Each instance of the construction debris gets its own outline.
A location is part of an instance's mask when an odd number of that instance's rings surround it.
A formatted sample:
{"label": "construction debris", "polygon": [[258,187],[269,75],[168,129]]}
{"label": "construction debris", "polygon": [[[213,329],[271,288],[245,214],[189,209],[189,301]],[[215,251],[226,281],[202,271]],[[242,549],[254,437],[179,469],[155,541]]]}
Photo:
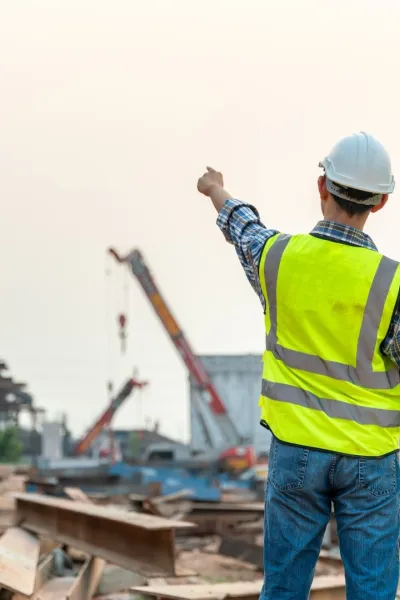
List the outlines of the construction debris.
{"label": "construction debris", "polygon": [[80,502],[91,504],[92,502],[88,496],[79,488],[69,487],[65,487],[64,490],[67,496],[73,500]]}
{"label": "construction debris", "polygon": [[33,594],[35,587],[36,575],[39,556],[40,544],[38,538],[19,528],[10,528],[6,532],[0,539],[0,585],[15,592],[19,592],[25,595],[29,595]]}
{"label": "construction debris", "polygon": [[96,594],[101,596],[103,595],[116,593],[123,590],[127,590],[134,586],[138,586],[145,585],[148,581],[145,576],[121,568],[114,565],[106,565],[104,572],[97,589]]}
{"label": "construction debris", "polygon": [[[147,598],[159,600],[227,600],[231,599],[238,600],[258,600],[260,594],[263,580],[243,583],[221,583],[209,585],[165,585],[141,587],[136,587],[131,590]],[[314,600],[344,600],[345,596],[345,582],[344,575],[336,575],[338,576],[319,577],[315,578],[311,590],[310,598]]]}
{"label": "construction debris", "polygon": [[174,530],[191,527],[190,523],[178,522],[142,514],[124,512],[121,510],[109,509],[85,503],[47,497],[35,494],[18,494],[16,498],[17,518],[24,522],[24,528],[64,544],[70,545],[77,549],[99,557],[130,570],[151,575],[175,575],[175,561]]}
{"label": "construction debris", "polygon": [[158,600],[164,599],[179,600],[227,600],[231,598],[237,600],[257,600],[260,594],[263,581],[259,581],[242,583],[227,583],[195,585],[165,585],[141,587],[134,587],[133,591],[143,596]]}
{"label": "construction debris", "polygon": [[221,543],[219,549],[220,554],[236,558],[255,565],[259,570],[263,570],[263,547],[254,543],[232,537],[222,536]]}
{"label": "construction debris", "polygon": [[[10,591],[14,600],[90,600],[94,597],[105,600],[129,599],[133,594],[165,600],[220,600],[229,599],[258,600],[263,568],[262,529],[263,504],[256,502],[243,502],[243,495],[233,495],[228,502],[194,502],[189,489],[161,497],[159,486],[154,485],[147,495],[121,496],[117,505],[99,506],[79,488],[58,489],[69,499],[36,494],[0,494],[0,528],[2,516],[7,515],[4,524],[6,531],[0,539],[0,587]],[[323,600],[345,598],[343,569],[339,553],[333,548],[321,551],[321,559],[317,563],[311,598]],[[7,470],[3,483],[16,475]],[[204,536],[208,529],[213,536]]]}

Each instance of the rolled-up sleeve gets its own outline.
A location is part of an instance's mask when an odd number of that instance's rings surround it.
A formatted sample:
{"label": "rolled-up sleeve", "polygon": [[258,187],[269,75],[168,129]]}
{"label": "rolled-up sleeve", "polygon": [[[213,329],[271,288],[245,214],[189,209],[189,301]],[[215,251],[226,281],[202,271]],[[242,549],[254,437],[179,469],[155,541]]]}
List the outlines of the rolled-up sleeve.
{"label": "rolled-up sleeve", "polygon": [[262,252],[266,242],[273,236],[277,234],[277,230],[267,228],[260,220],[259,214],[256,208],[251,205],[235,199],[229,199],[225,203],[217,218],[217,224],[228,242],[234,245],[236,251],[243,268],[250,283],[258,295],[263,306],[265,309],[265,301],[261,289],[258,271]]}

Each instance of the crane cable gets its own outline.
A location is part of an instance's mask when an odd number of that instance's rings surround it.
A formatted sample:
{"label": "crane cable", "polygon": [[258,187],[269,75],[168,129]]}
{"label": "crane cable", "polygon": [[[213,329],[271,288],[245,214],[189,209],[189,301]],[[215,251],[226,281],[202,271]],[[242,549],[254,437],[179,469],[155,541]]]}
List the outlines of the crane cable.
{"label": "crane cable", "polygon": [[104,293],[105,299],[104,303],[105,307],[105,325],[106,345],[105,354],[106,372],[108,376],[107,387],[107,397],[109,400],[113,392],[113,381],[115,373],[114,372],[112,356],[114,330],[112,330],[113,325],[110,318],[111,314],[113,311],[114,298],[113,298],[115,274],[115,268],[110,256],[107,252],[105,259],[105,286]]}
{"label": "crane cable", "polygon": [[119,332],[121,343],[121,351],[124,355],[126,353],[127,337],[128,311],[129,313],[129,289],[130,285],[129,274],[127,269],[123,269],[123,276],[122,297],[121,306],[123,312],[120,313],[118,319],[119,320],[120,332]]}
{"label": "crane cable", "polygon": [[[105,274],[106,278],[105,305],[105,317],[107,321],[106,327],[107,335],[107,345],[109,350],[107,360],[109,366],[112,361],[110,355],[111,350],[114,346],[115,332],[115,322],[117,325],[120,342],[121,354],[126,354],[127,330],[129,307],[129,289],[130,283],[128,269],[123,269],[118,276],[119,281],[117,281],[117,271],[111,256],[107,252],[106,261]],[[111,313],[117,316],[110,319]]]}

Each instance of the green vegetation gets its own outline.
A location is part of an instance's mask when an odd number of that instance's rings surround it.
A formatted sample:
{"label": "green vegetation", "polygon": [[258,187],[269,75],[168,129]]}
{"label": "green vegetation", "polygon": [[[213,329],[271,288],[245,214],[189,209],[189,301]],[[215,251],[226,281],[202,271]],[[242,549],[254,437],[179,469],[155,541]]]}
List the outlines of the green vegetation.
{"label": "green vegetation", "polygon": [[139,457],[140,449],[140,440],[138,435],[137,432],[132,432],[130,436],[129,443],[129,449],[131,457],[132,458],[137,458]]}
{"label": "green vegetation", "polygon": [[22,444],[19,439],[18,430],[16,427],[9,427],[3,430],[0,430],[0,463],[18,463],[21,457],[23,448]]}

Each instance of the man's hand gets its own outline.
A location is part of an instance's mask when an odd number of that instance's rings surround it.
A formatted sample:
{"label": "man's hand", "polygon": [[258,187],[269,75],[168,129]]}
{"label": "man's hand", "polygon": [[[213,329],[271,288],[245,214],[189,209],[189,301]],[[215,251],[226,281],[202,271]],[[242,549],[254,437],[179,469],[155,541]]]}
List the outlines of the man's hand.
{"label": "man's hand", "polygon": [[222,173],[215,171],[212,167],[207,167],[207,171],[203,175],[198,181],[197,186],[198,191],[206,196],[211,197],[212,189],[215,188],[223,189],[224,185]]}
{"label": "man's hand", "polygon": [[198,191],[206,196],[210,197],[217,212],[220,212],[227,200],[231,198],[231,196],[224,188],[223,177],[221,173],[216,171],[212,167],[207,167],[207,172],[198,180],[197,187]]}

